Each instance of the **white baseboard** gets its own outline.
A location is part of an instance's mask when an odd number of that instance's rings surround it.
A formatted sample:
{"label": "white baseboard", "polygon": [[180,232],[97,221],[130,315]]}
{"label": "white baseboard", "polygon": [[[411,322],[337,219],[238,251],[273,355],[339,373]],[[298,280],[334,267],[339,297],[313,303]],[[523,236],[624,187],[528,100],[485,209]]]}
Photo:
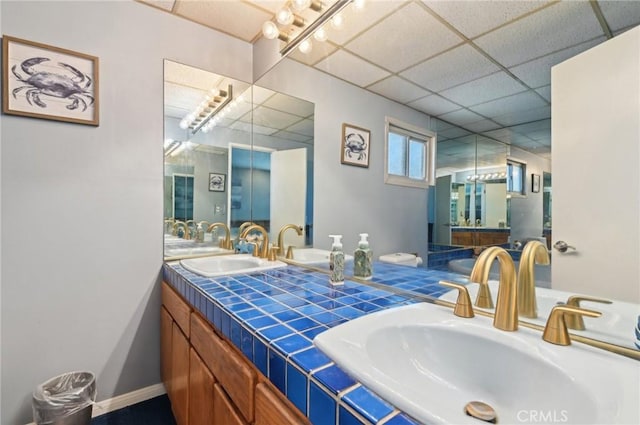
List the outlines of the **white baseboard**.
{"label": "white baseboard", "polygon": [[[159,383],[108,399],[95,403],[92,412],[92,417],[100,416],[108,413],[114,411],[148,400],[166,393],[166,389],[162,383]],[[36,425],[34,422],[26,425]]]}

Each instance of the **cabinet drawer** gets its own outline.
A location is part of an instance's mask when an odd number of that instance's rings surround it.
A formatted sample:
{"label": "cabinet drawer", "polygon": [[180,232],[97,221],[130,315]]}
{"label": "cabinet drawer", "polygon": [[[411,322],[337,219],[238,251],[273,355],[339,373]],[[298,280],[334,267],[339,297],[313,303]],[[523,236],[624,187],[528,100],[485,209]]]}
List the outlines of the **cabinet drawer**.
{"label": "cabinet drawer", "polygon": [[190,335],[190,316],[191,308],[178,294],[175,290],[170,287],[166,282],[162,282],[162,303],[187,337],[187,339]]}
{"label": "cabinet drawer", "polygon": [[284,400],[264,383],[259,383],[256,388],[255,399],[255,421],[254,425],[271,425],[275,424],[282,425],[298,425],[309,424],[308,420],[302,416],[300,412],[289,407]]}
{"label": "cabinet drawer", "polygon": [[210,425],[215,423],[214,410],[214,391],[215,379],[193,348],[191,348],[190,353],[189,396],[189,401],[188,405],[189,411],[188,417],[189,419],[189,425]]}
{"label": "cabinet drawer", "polygon": [[214,424],[235,425],[249,425],[236,410],[222,388],[219,384],[215,384],[214,393]]}
{"label": "cabinet drawer", "polygon": [[191,317],[191,344],[229,396],[247,422],[252,422],[254,415],[254,392],[257,381],[257,374],[228,344],[215,334],[212,327],[198,315],[194,313]]}

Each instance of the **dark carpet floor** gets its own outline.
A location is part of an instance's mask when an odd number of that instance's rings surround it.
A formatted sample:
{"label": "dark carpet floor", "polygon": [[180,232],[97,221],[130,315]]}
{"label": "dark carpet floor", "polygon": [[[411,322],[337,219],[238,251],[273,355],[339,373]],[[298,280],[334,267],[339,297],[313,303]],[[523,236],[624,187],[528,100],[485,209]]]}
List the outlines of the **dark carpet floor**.
{"label": "dark carpet floor", "polygon": [[96,417],[91,421],[91,425],[176,425],[167,395],[162,395],[128,407]]}

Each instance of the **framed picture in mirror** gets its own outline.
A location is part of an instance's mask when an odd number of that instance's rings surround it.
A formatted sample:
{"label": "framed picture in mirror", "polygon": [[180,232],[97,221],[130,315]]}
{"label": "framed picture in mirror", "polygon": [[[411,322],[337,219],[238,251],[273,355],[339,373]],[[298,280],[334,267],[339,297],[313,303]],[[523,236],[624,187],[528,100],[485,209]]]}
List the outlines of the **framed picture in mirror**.
{"label": "framed picture in mirror", "polygon": [[342,128],[341,159],[341,163],[344,164],[365,167],[369,167],[370,135],[370,131],[350,124],[343,123]]}
{"label": "framed picture in mirror", "polygon": [[538,193],[540,190],[540,175],[536,174],[532,174],[532,187],[531,189],[532,193]]}
{"label": "framed picture in mirror", "polygon": [[226,178],[226,174],[213,173],[209,173],[209,191],[216,192],[224,192],[225,190]]}
{"label": "framed picture in mirror", "polygon": [[3,59],[2,69],[4,90],[3,95],[3,113],[38,118],[99,126],[98,58],[69,50],[3,35]]}

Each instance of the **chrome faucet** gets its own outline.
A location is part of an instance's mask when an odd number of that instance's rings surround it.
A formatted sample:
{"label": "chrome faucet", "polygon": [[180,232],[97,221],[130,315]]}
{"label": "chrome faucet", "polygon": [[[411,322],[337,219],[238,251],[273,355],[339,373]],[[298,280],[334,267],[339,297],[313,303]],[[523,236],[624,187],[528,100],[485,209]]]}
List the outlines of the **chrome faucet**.
{"label": "chrome faucet", "polygon": [[[497,300],[497,304],[494,315],[493,326],[499,329],[507,331],[514,331],[518,329],[517,281],[514,262],[509,254],[505,249],[498,247],[490,247],[483,251],[478,258],[473,268],[469,279],[470,281],[480,283],[480,289],[486,288],[484,296],[488,296],[490,301],[491,297],[488,286],[488,279],[489,273],[493,260],[498,259],[500,268],[499,286]],[[482,291],[478,291],[478,297],[479,299]]]}
{"label": "chrome faucet", "polygon": [[526,244],[522,252],[518,272],[518,311],[520,316],[530,318],[537,318],[537,310],[535,284],[535,264],[541,264],[546,265],[550,264],[550,259],[548,251],[545,245],[541,241],[533,240]]}
{"label": "chrome faucet", "polygon": [[207,232],[213,232],[213,230],[221,226],[225,232],[225,236],[223,240],[219,242],[219,247],[225,249],[233,249],[233,245],[230,238],[230,230],[226,224],[221,222],[217,222],[212,224],[207,228]]}
{"label": "chrome faucet", "polygon": [[[294,229],[298,236],[302,236],[303,228],[300,226],[293,224],[285,224],[280,230],[278,234],[278,241],[277,245],[278,247],[278,251],[280,255],[285,255],[284,235],[285,231],[289,229]],[[291,249],[286,252],[286,259],[293,259],[293,253]]]}
{"label": "chrome faucet", "polygon": [[252,231],[257,230],[263,235],[263,239],[259,255],[262,258],[268,258],[269,244],[268,233],[265,228],[259,225],[253,224],[245,228],[241,234],[240,233],[240,238],[243,239]]}

